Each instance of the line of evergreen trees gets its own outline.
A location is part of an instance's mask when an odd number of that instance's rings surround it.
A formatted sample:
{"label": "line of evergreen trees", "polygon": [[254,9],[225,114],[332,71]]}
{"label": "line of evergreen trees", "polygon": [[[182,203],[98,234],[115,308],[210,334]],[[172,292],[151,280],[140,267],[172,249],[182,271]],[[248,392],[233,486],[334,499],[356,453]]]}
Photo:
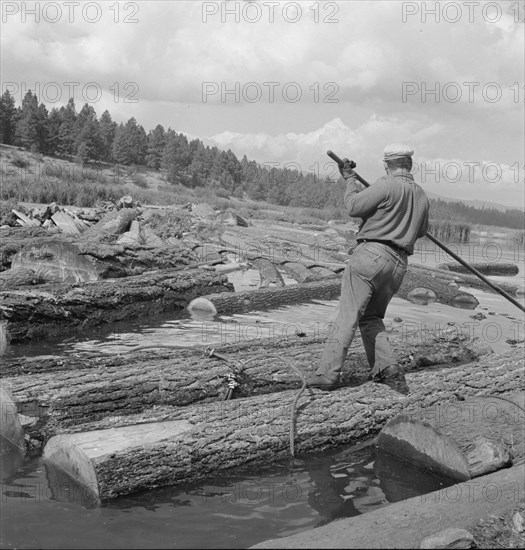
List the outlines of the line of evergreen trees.
{"label": "line of evergreen trees", "polygon": [[66,105],[48,110],[32,91],[27,92],[20,107],[16,107],[13,97],[7,90],[0,98],[0,139],[2,143],[24,147],[30,151],[76,161],[82,164],[92,161],[106,162],[147,167],[155,170],[164,169],[168,181],[190,187],[207,186],[225,195],[242,197],[245,192],[253,200],[265,200],[274,204],[310,207],[341,206],[344,189],[344,183],[331,181],[328,177],[321,181],[315,174],[305,174],[300,171],[263,166],[244,157],[240,161],[231,150],[223,151],[215,147],[206,146],[198,139],[188,140],[186,136],[160,124],[148,133],[133,117],[125,123],[116,124],[107,110],[98,118],[94,108],[87,103],[77,113],[74,100],[70,99]]}
{"label": "line of evergreen trees", "polygon": [[[342,180],[334,181],[329,178],[320,179],[317,175],[279,167],[271,168],[248,160],[245,155],[240,161],[231,150],[223,151],[215,147],[206,146],[198,139],[188,141],[186,136],[160,124],[147,133],[133,117],[124,124],[115,123],[107,110],[98,118],[94,108],[86,103],[77,114],[74,100],[70,99],[66,105],[48,110],[31,91],[27,92],[20,107],[16,107],[15,100],[7,90],[0,98],[0,140],[3,144],[22,146],[31,151],[80,162],[96,161],[141,166],[156,170],[164,169],[168,181],[192,188],[204,186],[214,189],[218,195],[242,197],[246,193],[250,198],[279,205],[321,208],[326,207],[342,208],[345,185]],[[522,211],[509,209],[505,213],[493,208],[480,209],[458,202],[454,203],[431,199],[431,218],[436,219],[449,219],[476,224],[504,226],[516,229],[524,229],[524,215]]]}

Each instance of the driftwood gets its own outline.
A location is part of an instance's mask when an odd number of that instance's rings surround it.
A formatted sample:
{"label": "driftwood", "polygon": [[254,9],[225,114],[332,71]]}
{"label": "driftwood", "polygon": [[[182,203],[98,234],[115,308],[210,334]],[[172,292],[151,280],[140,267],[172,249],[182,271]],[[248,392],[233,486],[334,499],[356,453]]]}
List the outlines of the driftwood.
{"label": "driftwood", "polygon": [[165,311],[184,308],[195,297],[203,294],[211,289],[220,292],[229,291],[234,289],[225,276],[206,271],[194,269],[164,270],[131,277],[74,285],[62,283],[40,285],[29,290],[17,290],[0,292],[0,320],[7,320],[7,334],[10,341],[15,343],[27,339],[36,339],[74,331],[103,324],[116,322],[138,317],[145,317]]}
{"label": "driftwood", "polygon": [[523,427],[525,419],[525,392],[498,397],[477,397],[455,403],[437,404],[428,409],[422,409],[410,414],[403,414],[389,421],[378,436],[377,446],[419,467],[458,481],[463,481],[489,473],[510,465],[514,460],[525,457],[524,431]]}
{"label": "driftwood", "polygon": [[[227,391],[228,375],[235,372],[238,385],[233,394],[234,399],[299,388],[301,382],[292,366],[306,374],[315,369],[321,354],[325,338],[289,338],[253,340],[221,347],[224,354],[233,361],[241,358],[246,368],[237,374],[236,367],[216,358],[208,358],[201,349],[180,348],[163,354],[152,350],[126,354],[122,356],[103,356],[90,359],[69,357],[14,359],[7,361],[3,369],[4,383],[9,385],[18,404],[28,416],[41,416],[44,410],[45,423],[41,422],[41,431],[31,435],[40,440],[82,424],[100,420],[108,416],[122,416],[139,413],[153,406],[182,406],[223,400]],[[438,365],[455,366],[470,361],[488,352],[487,347],[458,337],[445,340],[436,336],[430,337],[424,345],[420,337],[396,334],[390,337],[397,358],[407,371],[434,368]],[[356,339],[351,346],[343,374],[343,384],[349,385],[363,383],[367,378],[369,367],[360,341]],[[207,328],[213,333],[214,326],[211,322]]]}
{"label": "driftwood", "polygon": [[[51,438],[44,449],[44,458],[59,465],[94,491],[103,500],[158,486],[180,484],[204,478],[247,463],[260,464],[285,458],[289,452],[290,417],[296,392],[285,391],[268,395],[182,408],[159,407],[138,415],[111,418],[85,426],[91,433],[64,434]],[[460,368],[408,374],[407,379],[411,392],[404,396],[385,385],[368,382],[356,388],[343,388],[330,393],[310,389],[300,398],[295,411],[295,446],[299,453],[316,452],[357,442],[378,433],[387,421],[401,412],[485,394],[503,395],[522,382],[522,349],[505,356],[495,357]]]}
{"label": "driftwood", "polygon": [[[519,272],[519,268],[516,264],[495,262],[496,263],[473,263],[468,264],[484,275],[503,276],[516,276]],[[450,271],[456,273],[468,274],[472,273],[462,265],[455,262],[448,262],[437,265],[437,269]]]}
{"label": "driftwood", "polygon": [[[27,245],[43,243],[49,240],[49,232],[43,227],[22,227],[18,228],[6,228],[0,229],[0,272],[10,268],[12,259],[16,253]],[[53,238],[58,237],[54,234]]]}

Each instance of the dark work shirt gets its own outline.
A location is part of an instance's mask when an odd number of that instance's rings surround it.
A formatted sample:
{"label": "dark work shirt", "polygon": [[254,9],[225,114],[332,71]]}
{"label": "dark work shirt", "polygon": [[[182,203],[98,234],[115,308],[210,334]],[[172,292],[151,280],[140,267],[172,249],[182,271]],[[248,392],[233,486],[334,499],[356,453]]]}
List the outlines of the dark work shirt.
{"label": "dark work shirt", "polygon": [[382,177],[369,187],[360,191],[355,178],[348,178],[344,202],[350,216],[364,219],[356,236],[357,239],[363,239],[388,241],[405,250],[409,254],[413,254],[415,241],[426,234],[428,222],[429,201],[423,189],[415,183],[412,175],[408,171],[397,175],[389,175]]}

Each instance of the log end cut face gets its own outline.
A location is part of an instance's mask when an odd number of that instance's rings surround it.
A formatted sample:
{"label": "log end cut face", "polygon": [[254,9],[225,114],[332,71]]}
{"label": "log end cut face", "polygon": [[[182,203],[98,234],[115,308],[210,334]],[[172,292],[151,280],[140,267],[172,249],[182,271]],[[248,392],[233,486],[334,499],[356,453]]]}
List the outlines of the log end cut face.
{"label": "log end cut face", "polygon": [[[97,470],[106,462],[114,459],[120,454],[129,456],[133,454],[133,449],[139,450],[149,446],[153,446],[163,441],[172,441],[191,429],[194,425],[187,421],[167,421],[169,422],[148,423],[74,434],[58,435],[51,438],[46,445],[44,451],[44,460],[59,468],[80,484],[100,501],[105,496],[101,493]],[[129,476],[133,474],[130,464]]]}
{"label": "log end cut face", "polygon": [[429,423],[412,418],[406,415],[400,415],[387,423],[378,436],[377,445],[380,449],[429,471],[459,481],[467,481],[470,477],[467,460],[451,438],[441,433]]}

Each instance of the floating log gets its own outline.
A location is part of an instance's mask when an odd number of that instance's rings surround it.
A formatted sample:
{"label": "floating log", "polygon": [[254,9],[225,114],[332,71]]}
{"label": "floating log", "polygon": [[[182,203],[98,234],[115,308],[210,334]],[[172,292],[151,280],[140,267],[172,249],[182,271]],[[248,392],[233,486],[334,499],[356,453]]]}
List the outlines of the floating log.
{"label": "floating log", "polygon": [[100,281],[75,285],[60,283],[41,285],[28,289],[0,292],[0,320],[6,320],[8,337],[11,342],[42,338],[53,335],[64,334],[90,327],[117,322],[183,308],[194,298],[212,289],[219,293],[233,290],[233,285],[227,282],[226,276],[197,269],[182,269],[151,272],[132,277]]}
{"label": "floating log", "polygon": [[[114,415],[122,416],[139,413],[152,406],[181,406],[223,400],[233,367],[226,362],[205,356],[202,349],[181,348],[162,354],[157,350],[139,351],[122,355],[77,359],[73,357],[29,358],[6,360],[3,370],[5,383],[9,384],[18,405],[33,410],[25,413],[31,416],[40,416],[45,410],[45,418],[41,422],[41,432],[31,435],[40,440],[88,422],[92,422]],[[242,358],[246,369],[236,375],[237,386],[233,394],[234,399],[297,388],[301,383],[293,367],[303,371],[314,369],[321,355],[325,339],[320,337],[291,337],[250,340],[218,348],[231,360]],[[396,356],[408,371],[446,365],[455,367],[487,353],[487,348],[460,338],[445,340],[438,336],[430,337],[424,346],[419,335],[393,334],[390,338]],[[352,344],[343,373],[343,384],[363,383],[367,379],[369,368],[360,340],[356,339]],[[209,322],[203,331],[203,339],[213,333],[217,326]]]}
{"label": "floating log", "polygon": [[[65,434],[51,438],[43,451],[47,460],[59,462],[61,467],[104,500],[159,486],[180,484],[217,475],[220,471],[249,463],[260,464],[285,458],[289,452],[291,407],[297,392],[286,391],[275,394],[176,409],[158,407],[149,412],[125,418],[111,418],[90,426],[90,431],[104,430],[94,435],[89,433]],[[385,385],[368,382],[356,388],[343,388],[330,393],[310,389],[298,402],[295,417],[295,448],[299,453],[318,452],[341,445],[352,444],[379,432],[387,420],[398,415],[402,410],[457,400],[458,396],[466,399],[484,393],[499,393],[506,387],[519,385],[522,375],[522,350],[461,368],[409,374],[407,378],[411,391],[405,397]],[[169,421],[177,424],[170,424],[164,429],[152,423]],[[151,438],[145,442],[140,437],[151,432]],[[99,445],[99,451],[92,448]]]}
{"label": "floating log", "polygon": [[[217,295],[205,295],[190,303],[188,307],[189,311],[202,311],[215,314],[222,314],[274,308],[287,304],[305,302],[316,299],[322,299],[326,300],[338,298],[340,294],[341,277],[336,278],[285,286],[281,288],[266,288],[237,292],[233,294],[222,293]],[[411,292],[421,288],[426,292],[428,288],[436,294],[438,302],[444,303],[452,306],[473,309],[479,303],[475,297],[468,293],[449,287],[446,283],[434,278],[423,272],[414,272],[409,268],[402,285],[398,291],[397,296],[408,299]],[[301,268],[311,273],[303,264]]]}
{"label": "floating log", "polygon": [[401,286],[396,295],[408,299],[411,292],[417,289],[426,289],[435,293],[438,302],[457,307],[468,309],[474,309],[479,303],[477,299],[469,293],[451,287],[446,283],[429,273],[419,269],[413,269],[409,266]]}
{"label": "floating log", "polygon": [[[470,263],[471,266],[484,275],[491,276],[516,276],[519,272],[519,267],[515,264],[509,263],[492,262],[494,263]],[[437,265],[437,269],[445,270],[457,273],[471,274],[462,264],[454,262],[448,262]]]}
{"label": "floating log", "polygon": [[279,287],[284,287],[285,285],[282,277],[280,273],[277,269],[274,264],[267,259],[263,258],[258,258],[253,261],[253,263],[259,271],[260,279],[260,284],[259,288],[267,288],[271,283]]}
{"label": "floating log", "polygon": [[341,283],[340,279],[335,279],[290,285],[282,287],[262,288],[254,290],[220,294],[210,294],[197,298],[188,304],[188,310],[192,312],[200,311],[215,314],[219,314],[276,308],[286,304],[306,302],[315,299],[334,299],[339,297]]}
{"label": "floating log", "polygon": [[379,448],[413,464],[418,467],[458,481],[465,481],[497,470],[510,465],[514,459],[524,458],[525,454],[524,432],[523,427],[525,419],[525,391],[515,394],[500,396],[477,396],[467,400],[434,405],[411,414],[402,414],[389,421],[378,436],[377,444]]}

